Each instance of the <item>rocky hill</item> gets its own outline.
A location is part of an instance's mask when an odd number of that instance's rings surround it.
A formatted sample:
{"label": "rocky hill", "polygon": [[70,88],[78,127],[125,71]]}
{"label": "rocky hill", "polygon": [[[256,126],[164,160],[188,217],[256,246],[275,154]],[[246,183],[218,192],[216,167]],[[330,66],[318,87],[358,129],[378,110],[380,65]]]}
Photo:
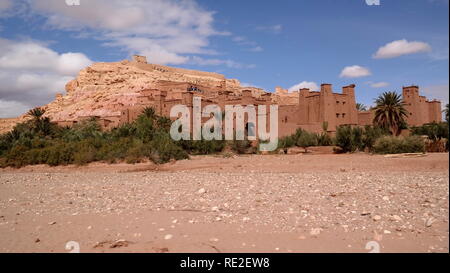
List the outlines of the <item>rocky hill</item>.
{"label": "rocky hill", "polygon": [[[146,58],[141,56],[134,56],[132,61],[126,60],[118,62],[104,63],[95,63],[79,72],[77,77],[66,84],[66,94],[57,94],[55,100],[44,106],[47,115],[54,121],[73,120],[87,116],[96,116],[103,117],[117,115],[117,109],[112,105],[132,106],[137,103],[137,98],[142,90],[158,88],[158,82],[189,83],[196,84],[212,90],[219,88],[231,91],[238,96],[243,89],[250,89],[255,97],[267,92],[261,89],[252,87],[242,87],[239,81],[235,79],[226,79],[222,74],[177,68],[147,63]],[[8,131],[18,122],[23,121],[25,116],[12,119],[0,119],[0,133]],[[278,93],[273,96],[273,102],[284,104],[283,94]],[[169,98],[176,94],[168,94]]]}

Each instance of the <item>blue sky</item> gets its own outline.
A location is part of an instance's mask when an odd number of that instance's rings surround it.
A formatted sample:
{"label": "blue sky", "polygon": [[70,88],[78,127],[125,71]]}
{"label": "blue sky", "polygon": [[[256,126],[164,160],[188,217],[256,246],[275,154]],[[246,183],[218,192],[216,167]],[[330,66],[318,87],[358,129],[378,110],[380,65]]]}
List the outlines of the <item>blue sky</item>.
{"label": "blue sky", "polygon": [[276,86],[293,89],[306,86],[314,87],[324,83],[333,83],[335,92],[340,92],[342,86],[355,82],[358,102],[370,105],[375,97],[383,91],[401,91],[401,86],[415,84],[420,85],[422,94],[448,102],[448,54],[449,48],[448,31],[448,0],[381,0],[379,6],[368,6],[365,0],[291,0],[273,1],[253,0],[243,1],[231,0],[223,1],[201,0],[174,1],[170,0],[89,0],[80,0],[80,6],[68,6],[64,0],[0,0],[0,80],[5,83],[0,86],[0,117],[19,115],[28,108],[49,102],[57,92],[63,92],[64,83],[76,76],[77,71],[92,62],[123,60],[136,53],[148,56],[149,62],[222,73],[228,78],[237,78],[243,83],[273,91]]}

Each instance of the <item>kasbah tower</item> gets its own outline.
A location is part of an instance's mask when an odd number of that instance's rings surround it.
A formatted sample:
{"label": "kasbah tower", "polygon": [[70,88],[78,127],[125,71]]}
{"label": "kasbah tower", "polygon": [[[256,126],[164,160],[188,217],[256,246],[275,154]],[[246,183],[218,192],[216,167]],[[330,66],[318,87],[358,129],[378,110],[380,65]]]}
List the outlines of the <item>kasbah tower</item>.
{"label": "kasbah tower", "polygon": [[[145,107],[152,107],[161,115],[169,117],[171,108],[178,104],[186,105],[192,110],[192,97],[197,96],[202,97],[202,107],[211,104],[219,105],[223,111],[225,105],[278,105],[278,133],[280,137],[292,134],[299,128],[318,133],[323,131],[324,122],[328,123],[327,133],[334,134],[338,126],[343,125],[359,126],[372,125],[374,114],[372,110],[360,111],[356,110],[355,87],[354,83],[343,87],[340,93],[333,92],[332,84],[322,84],[319,92],[306,89],[301,89],[293,92],[277,87],[274,93],[251,87],[241,87],[239,80],[227,79],[221,74],[169,67],[147,63],[146,57],[135,55],[131,61],[126,60],[113,63],[96,63],[81,71],[77,78],[66,85],[67,95],[58,94],[56,100],[45,106],[48,116],[55,122],[63,126],[70,126],[84,119],[95,117],[103,128],[107,130],[136,119]],[[408,113],[407,122],[411,127],[442,120],[441,103],[436,100],[430,101],[420,95],[418,86],[403,87],[403,99]]]}

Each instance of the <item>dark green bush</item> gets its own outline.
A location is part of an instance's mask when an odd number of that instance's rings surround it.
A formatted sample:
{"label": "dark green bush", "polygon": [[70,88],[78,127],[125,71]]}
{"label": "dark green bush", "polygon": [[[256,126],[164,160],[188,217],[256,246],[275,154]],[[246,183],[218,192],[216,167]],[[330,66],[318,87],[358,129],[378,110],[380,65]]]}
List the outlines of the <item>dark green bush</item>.
{"label": "dark green bush", "polygon": [[370,152],[372,152],[375,141],[379,138],[385,135],[387,135],[390,133],[387,130],[376,126],[372,126],[366,125],[364,128],[363,139],[362,137],[363,147],[365,148]]}
{"label": "dark green bush", "polygon": [[335,144],[342,149],[343,152],[355,152],[358,148],[360,145],[360,143],[355,143],[355,139],[356,140],[353,128],[351,126],[345,125],[347,126],[339,126],[336,131]]}
{"label": "dark green bush", "polygon": [[252,153],[256,152],[255,149],[251,149],[253,148],[250,141],[248,140],[233,140],[231,143],[231,147],[233,151],[239,154],[243,154]]}
{"label": "dark green bush", "polygon": [[286,137],[281,137],[278,142],[278,148],[281,149],[286,149],[292,147],[296,145],[296,141],[293,136],[284,136]]}
{"label": "dark green bush", "polygon": [[343,152],[349,152],[362,151],[366,150],[372,151],[375,141],[379,138],[389,133],[387,130],[377,127],[369,126],[365,126],[364,129],[360,127],[353,127],[348,125],[338,126],[336,133],[335,141],[335,145],[341,148]]}
{"label": "dark green bush", "polygon": [[190,154],[213,154],[222,152],[225,146],[226,142],[221,140],[213,140],[209,141],[203,140],[181,140],[177,143]]}
{"label": "dark green bush", "polygon": [[[411,128],[411,133],[414,135],[425,135],[431,143],[429,143],[427,148],[431,151],[435,151],[441,144],[442,139],[444,139],[445,147],[444,146],[445,151],[449,151],[449,126],[447,122],[442,122],[438,123],[434,122],[435,123],[426,124],[422,126],[414,127]],[[441,150],[439,148],[436,150]]]}
{"label": "dark green bush", "polygon": [[166,132],[158,131],[153,135],[153,139],[150,143],[151,150],[150,159],[156,163],[164,163],[169,161],[172,159],[179,160],[188,158],[188,155],[185,150],[184,150],[171,139],[170,135]]}
{"label": "dark green bush", "polygon": [[374,152],[380,154],[386,154],[409,153],[421,153],[425,152],[425,143],[420,137],[416,136],[400,137],[389,136],[385,136],[376,140],[373,149]]}
{"label": "dark green bush", "polygon": [[444,122],[439,123],[433,122],[435,123],[425,124],[423,126],[413,127],[411,129],[411,133],[414,135],[426,135],[430,140],[434,141],[439,140],[444,138],[448,139],[449,135],[449,128],[448,123]]}
{"label": "dark green bush", "polygon": [[327,134],[329,133],[324,132],[323,133],[317,134],[316,133],[316,137],[317,145],[322,146],[329,146],[333,145],[333,139]]}
{"label": "dark green bush", "polygon": [[86,145],[81,145],[80,149],[75,152],[74,157],[74,163],[78,165],[83,165],[87,164],[96,160],[96,155],[97,151],[95,147],[90,145],[84,146]]}
{"label": "dark green bush", "polygon": [[303,131],[297,140],[296,145],[305,149],[305,153],[306,152],[308,147],[317,145],[317,141],[316,136],[312,133],[308,133],[310,132]]}

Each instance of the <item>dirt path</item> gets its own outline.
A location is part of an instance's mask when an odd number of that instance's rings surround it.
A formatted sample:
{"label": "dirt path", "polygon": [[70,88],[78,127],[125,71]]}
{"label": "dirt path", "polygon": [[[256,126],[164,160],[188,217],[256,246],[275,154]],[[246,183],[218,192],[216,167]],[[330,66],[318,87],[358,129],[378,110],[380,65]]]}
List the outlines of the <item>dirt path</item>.
{"label": "dirt path", "polygon": [[368,242],[374,241],[382,252],[448,252],[448,201],[449,189],[448,154],[432,154],[416,158],[390,158],[361,154],[347,155],[284,155],[262,156],[257,155],[228,158],[217,156],[200,156],[159,166],[148,163],[133,165],[122,164],[110,165],[96,163],[83,167],[68,166],[64,167],[31,166],[17,170],[9,169],[0,170],[0,252],[68,252],[65,245],[72,240],[79,245],[81,252],[368,252],[365,247]]}

